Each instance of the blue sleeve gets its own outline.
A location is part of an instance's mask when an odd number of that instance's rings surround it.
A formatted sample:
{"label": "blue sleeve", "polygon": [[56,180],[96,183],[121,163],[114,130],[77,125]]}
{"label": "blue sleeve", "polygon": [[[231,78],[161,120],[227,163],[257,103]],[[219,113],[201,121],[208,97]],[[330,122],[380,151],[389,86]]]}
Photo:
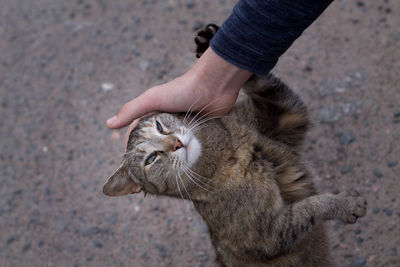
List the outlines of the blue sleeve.
{"label": "blue sleeve", "polygon": [[279,58],[313,21],[326,9],[333,0],[240,0],[235,6],[232,13],[211,41],[211,48],[219,55],[226,60],[235,65],[256,74],[266,74],[275,66]]}

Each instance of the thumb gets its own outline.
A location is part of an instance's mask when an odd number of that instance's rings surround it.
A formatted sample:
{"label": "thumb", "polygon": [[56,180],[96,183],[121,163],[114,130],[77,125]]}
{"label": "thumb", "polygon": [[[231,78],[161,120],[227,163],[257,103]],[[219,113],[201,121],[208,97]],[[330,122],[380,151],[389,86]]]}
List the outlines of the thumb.
{"label": "thumb", "polygon": [[133,120],[137,119],[146,114],[153,111],[157,111],[159,104],[159,98],[156,94],[152,93],[151,88],[138,97],[124,104],[120,110],[117,115],[107,120],[106,124],[109,128],[114,129],[121,128],[130,124]]}

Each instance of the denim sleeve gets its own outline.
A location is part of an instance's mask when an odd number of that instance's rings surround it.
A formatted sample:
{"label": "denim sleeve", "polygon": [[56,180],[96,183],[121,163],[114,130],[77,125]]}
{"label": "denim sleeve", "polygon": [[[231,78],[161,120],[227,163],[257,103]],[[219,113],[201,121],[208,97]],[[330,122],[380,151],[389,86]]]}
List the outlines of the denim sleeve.
{"label": "denim sleeve", "polygon": [[329,5],[334,0],[240,0],[235,6],[232,13],[211,41],[211,47],[215,52],[226,60],[235,65],[256,74],[266,74],[275,66],[279,58],[302,33]]}

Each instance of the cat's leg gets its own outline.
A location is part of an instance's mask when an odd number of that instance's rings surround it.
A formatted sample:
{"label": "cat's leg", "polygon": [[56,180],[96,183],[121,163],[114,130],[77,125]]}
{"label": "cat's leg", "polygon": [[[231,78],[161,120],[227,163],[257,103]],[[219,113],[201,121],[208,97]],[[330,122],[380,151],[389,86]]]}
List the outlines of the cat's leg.
{"label": "cat's leg", "polygon": [[252,106],[252,114],[248,115],[255,117],[256,126],[259,132],[272,138],[290,145],[295,146],[302,144],[306,132],[310,124],[306,107],[300,97],[278,78],[271,74],[264,76],[253,75],[246,83],[243,88],[250,99],[248,102],[243,104],[245,109],[249,110],[248,105]]}
{"label": "cat's leg", "polygon": [[276,216],[269,227],[270,231],[265,244],[276,244],[267,248],[267,253],[272,256],[276,253],[288,252],[313,228],[313,226],[325,220],[338,219],[346,223],[355,223],[359,217],[363,217],[366,213],[366,208],[367,204],[365,198],[361,197],[357,191],[353,190],[349,190],[336,195],[332,194],[323,194],[313,196],[287,206]]}
{"label": "cat's leg", "polygon": [[218,26],[214,24],[208,24],[208,25],[198,31],[194,39],[196,46],[196,58],[200,58],[203,53],[207,50],[210,44],[210,41],[219,29],[219,26]]}

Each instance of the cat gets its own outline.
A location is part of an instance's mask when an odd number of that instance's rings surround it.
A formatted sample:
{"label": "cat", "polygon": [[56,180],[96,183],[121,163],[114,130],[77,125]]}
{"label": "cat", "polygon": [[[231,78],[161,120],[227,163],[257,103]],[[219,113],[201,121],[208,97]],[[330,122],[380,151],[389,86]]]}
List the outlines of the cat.
{"label": "cat", "polygon": [[[142,118],[137,126],[130,134],[126,153],[121,165],[108,180],[103,189],[104,195],[119,196],[143,191],[148,194],[168,196],[190,200],[208,226],[211,239],[220,266],[330,266],[331,262],[323,221],[337,219],[346,223],[354,223],[366,214],[366,201],[358,192],[352,189],[336,194],[330,193],[318,194],[308,167],[302,156],[302,144],[310,123],[306,107],[298,95],[275,76],[269,74],[263,77],[254,75],[246,83],[243,89],[248,96],[245,100],[238,102],[226,117],[218,118],[207,117],[199,113],[158,113]],[[199,58],[209,45],[209,41],[218,30],[218,26],[210,24],[199,31],[195,40],[197,45],[196,54]]]}

